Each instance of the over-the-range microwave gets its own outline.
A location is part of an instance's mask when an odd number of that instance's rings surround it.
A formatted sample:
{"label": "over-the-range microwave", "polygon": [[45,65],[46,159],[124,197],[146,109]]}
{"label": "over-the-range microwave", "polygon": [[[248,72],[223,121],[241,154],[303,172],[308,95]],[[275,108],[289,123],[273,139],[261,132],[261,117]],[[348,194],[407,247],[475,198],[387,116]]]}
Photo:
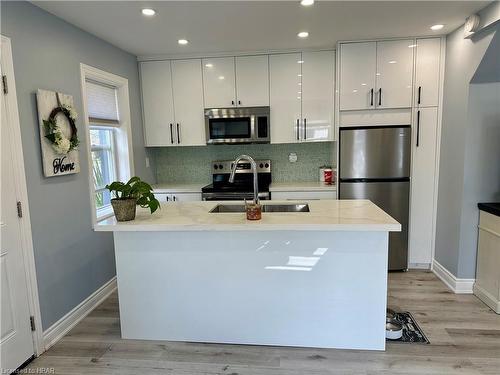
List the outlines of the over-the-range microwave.
{"label": "over-the-range microwave", "polygon": [[217,108],[205,110],[206,139],[208,144],[233,144],[256,143],[270,143],[270,107],[266,106],[264,107]]}

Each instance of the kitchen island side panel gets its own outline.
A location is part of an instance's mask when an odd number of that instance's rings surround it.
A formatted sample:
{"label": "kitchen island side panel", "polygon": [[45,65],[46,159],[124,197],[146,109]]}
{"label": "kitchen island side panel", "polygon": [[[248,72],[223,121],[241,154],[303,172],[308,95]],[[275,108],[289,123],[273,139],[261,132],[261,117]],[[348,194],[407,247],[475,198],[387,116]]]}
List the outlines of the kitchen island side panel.
{"label": "kitchen island side panel", "polygon": [[304,232],[292,231],[163,232],[114,232],[122,338],[139,339],[313,347],[384,350],[387,286],[388,232],[338,232],[334,231]]}

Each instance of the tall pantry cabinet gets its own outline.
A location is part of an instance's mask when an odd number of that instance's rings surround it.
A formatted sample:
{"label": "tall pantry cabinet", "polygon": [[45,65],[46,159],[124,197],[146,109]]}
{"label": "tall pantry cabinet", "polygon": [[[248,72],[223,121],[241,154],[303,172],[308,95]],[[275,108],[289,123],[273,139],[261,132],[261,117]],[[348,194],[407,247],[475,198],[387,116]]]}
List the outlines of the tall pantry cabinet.
{"label": "tall pantry cabinet", "polygon": [[414,49],[416,54],[413,117],[413,131],[411,187],[410,216],[409,245],[409,265],[426,267],[432,263],[432,250],[434,245],[436,200],[437,192],[437,175],[439,116],[439,103],[441,74],[441,38],[425,38],[416,40]]}

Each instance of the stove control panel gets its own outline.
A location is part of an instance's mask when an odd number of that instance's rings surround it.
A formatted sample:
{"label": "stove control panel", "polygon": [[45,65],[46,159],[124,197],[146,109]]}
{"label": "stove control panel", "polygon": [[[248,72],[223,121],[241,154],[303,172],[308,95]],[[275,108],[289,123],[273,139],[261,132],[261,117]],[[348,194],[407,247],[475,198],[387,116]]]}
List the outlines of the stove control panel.
{"label": "stove control panel", "polygon": [[[225,173],[229,174],[235,162],[231,160],[226,160],[224,161],[216,161],[212,162],[212,174],[218,174]],[[258,173],[271,173],[271,160],[256,160],[257,170]],[[236,173],[252,173],[250,162],[243,160],[238,163]]]}

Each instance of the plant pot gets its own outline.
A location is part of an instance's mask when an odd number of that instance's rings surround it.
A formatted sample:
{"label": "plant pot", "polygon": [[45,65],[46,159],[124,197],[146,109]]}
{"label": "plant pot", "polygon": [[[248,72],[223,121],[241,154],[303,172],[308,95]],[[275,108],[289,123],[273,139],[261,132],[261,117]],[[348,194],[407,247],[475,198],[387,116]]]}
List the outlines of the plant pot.
{"label": "plant pot", "polygon": [[117,221],[121,222],[134,220],[136,215],[136,199],[132,198],[120,199],[115,198],[111,200],[111,204]]}

